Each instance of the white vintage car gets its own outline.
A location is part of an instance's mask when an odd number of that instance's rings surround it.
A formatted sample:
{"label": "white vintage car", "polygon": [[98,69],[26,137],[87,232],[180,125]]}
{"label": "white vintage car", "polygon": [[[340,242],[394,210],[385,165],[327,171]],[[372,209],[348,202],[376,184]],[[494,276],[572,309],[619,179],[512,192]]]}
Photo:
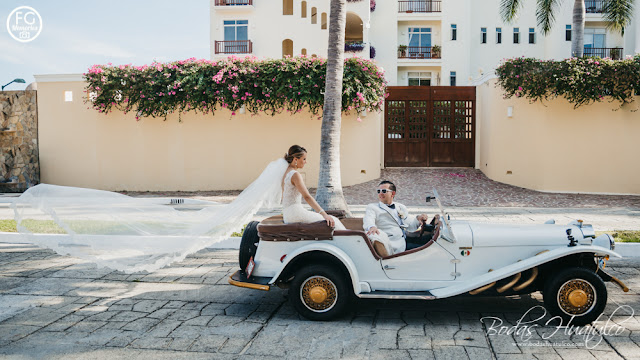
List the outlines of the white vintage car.
{"label": "white vintage car", "polygon": [[334,230],[322,222],[307,224],[284,224],[280,215],[262,221],[249,223],[243,235],[239,255],[240,269],[229,278],[231,285],[268,291],[273,285],[288,289],[290,302],[300,314],[311,320],[329,320],[345,312],[354,296],[361,298],[412,299],[430,300],[455,296],[505,296],[542,291],[546,310],[578,326],[592,322],[603,312],[607,301],[607,292],[604,281],[616,282],[625,291],[629,290],[622,282],[604,271],[604,263],[610,256],[621,257],[614,250],[614,241],[607,233],[596,238],[593,228],[579,220],[563,225],[557,225],[552,220],[543,224],[529,225],[506,225],[452,220],[444,211],[435,189],[433,197],[427,197],[427,202],[435,198],[440,209],[431,240],[421,247],[385,257],[378,255],[362,227],[362,218],[346,218],[341,220],[348,230]]}

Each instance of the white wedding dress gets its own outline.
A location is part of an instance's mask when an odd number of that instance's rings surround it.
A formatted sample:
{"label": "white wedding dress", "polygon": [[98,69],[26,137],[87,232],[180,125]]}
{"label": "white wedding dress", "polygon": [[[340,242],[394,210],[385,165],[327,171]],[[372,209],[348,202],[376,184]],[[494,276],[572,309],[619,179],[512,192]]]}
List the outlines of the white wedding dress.
{"label": "white wedding dress", "polygon": [[[181,211],[170,206],[154,203],[153,199],[135,198],[109,191],[41,184],[30,188],[12,203],[18,231],[24,235],[19,242],[30,243],[49,248],[63,255],[69,255],[91,261],[102,267],[106,267],[126,272],[153,271],[183,259],[190,254],[227,239],[235,231],[240,231],[261,208],[279,207],[282,197],[282,179],[289,164],[281,158],[270,163],[256,180],[252,183],[230,204],[209,206],[197,211]],[[293,210],[297,206],[288,206],[287,214],[293,214],[296,221],[308,220],[313,217],[312,221],[322,220],[322,216],[305,211],[300,204],[300,193],[297,199],[299,210]],[[287,202],[291,203],[295,197],[288,188]],[[300,217],[304,213],[309,217]]]}
{"label": "white wedding dress", "polygon": [[[291,180],[296,171],[294,170],[289,171],[284,178],[282,203],[283,207],[283,220],[285,224],[294,223],[310,223],[324,220],[324,217],[319,213],[309,211],[304,208],[301,202],[302,196]],[[335,222],[335,230],[345,230],[344,225],[336,218],[332,216]]]}

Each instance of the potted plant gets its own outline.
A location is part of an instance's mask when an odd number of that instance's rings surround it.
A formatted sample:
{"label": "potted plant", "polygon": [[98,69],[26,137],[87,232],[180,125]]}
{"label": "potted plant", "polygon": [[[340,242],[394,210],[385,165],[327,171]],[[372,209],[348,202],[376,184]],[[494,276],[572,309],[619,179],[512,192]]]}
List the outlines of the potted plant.
{"label": "potted plant", "polygon": [[610,51],[610,58],[615,60],[619,60],[620,58],[621,53],[620,50],[622,49],[618,48],[612,48]]}
{"label": "potted plant", "polygon": [[346,42],[345,43],[345,52],[358,52],[362,51],[365,47],[366,46],[364,42],[360,41],[348,41]]}
{"label": "potted plant", "polygon": [[441,47],[438,45],[433,45],[432,48],[431,53],[431,57],[434,58],[440,58],[441,56]]}
{"label": "potted plant", "polygon": [[406,55],[407,45],[398,45],[398,57],[402,57],[400,58],[406,57]]}

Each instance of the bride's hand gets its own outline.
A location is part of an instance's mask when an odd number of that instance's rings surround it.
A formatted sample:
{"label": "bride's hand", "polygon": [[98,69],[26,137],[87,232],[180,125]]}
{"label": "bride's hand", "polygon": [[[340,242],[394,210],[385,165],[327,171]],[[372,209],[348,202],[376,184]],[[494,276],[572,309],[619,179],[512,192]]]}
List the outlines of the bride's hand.
{"label": "bride's hand", "polygon": [[322,215],[326,221],[328,225],[328,226],[332,227],[336,226],[335,225],[334,219],[325,212],[323,212]]}

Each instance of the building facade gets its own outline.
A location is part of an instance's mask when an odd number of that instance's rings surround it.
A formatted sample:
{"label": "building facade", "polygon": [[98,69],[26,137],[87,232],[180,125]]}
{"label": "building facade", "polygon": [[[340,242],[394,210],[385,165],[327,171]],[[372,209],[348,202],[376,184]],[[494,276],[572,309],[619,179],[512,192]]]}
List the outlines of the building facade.
{"label": "building facade", "polygon": [[[562,1],[557,9],[553,28],[547,36],[542,35],[537,25],[535,12],[536,0],[524,1],[518,17],[513,23],[507,24],[501,20],[499,9],[500,0],[363,0],[347,2],[346,56],[373,57],[385,71],[390,86],[437,85],[469,85],[498,66],[502,59],[523,56],[545,59],[563,59],[571,56],[571,32],[573,1]],[[232,55],[241,56],[251,55],[261,58],[278,58],[288,55],[327,56],[329,10],[330,0],[210,0],[211,22],[211,59],[221,59]],[[635,6],[634,19],[623,35],[607,29],[602,14],[603,0],[585,0],[586,7],[585,42],[585,54],[616,58],[640,53],[640,29],[637,24],[640,17],[640,3]]]}

